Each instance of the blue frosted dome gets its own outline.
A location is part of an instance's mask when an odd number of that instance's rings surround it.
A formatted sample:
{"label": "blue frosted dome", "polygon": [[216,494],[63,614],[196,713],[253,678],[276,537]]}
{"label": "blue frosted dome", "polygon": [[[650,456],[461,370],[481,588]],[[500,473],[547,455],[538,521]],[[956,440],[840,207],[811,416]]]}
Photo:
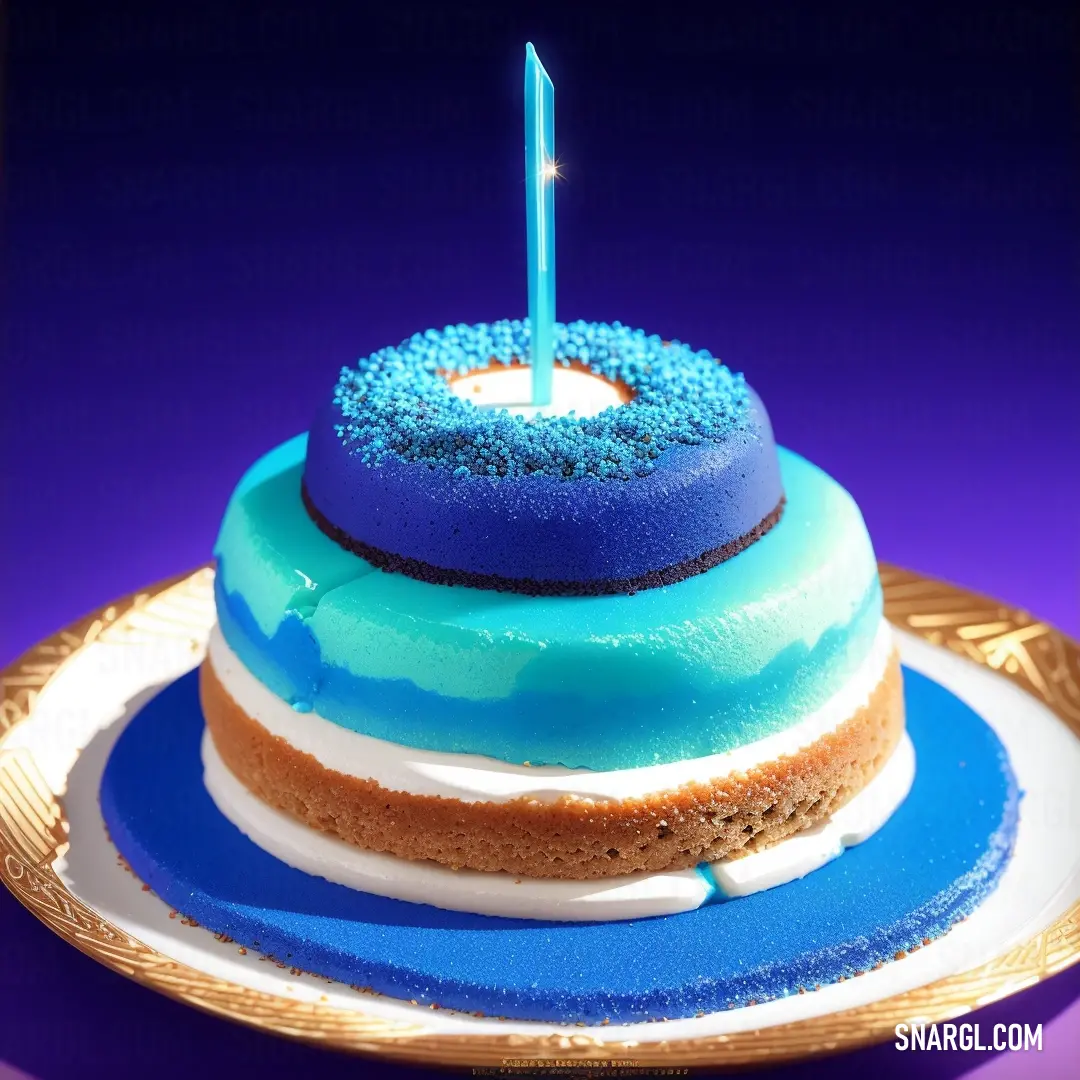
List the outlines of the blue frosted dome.
{"label": "blue frosted dome", "polygon": [[517,361],[528,352],[528,323],[507,321],[418,333],[397,347],[384,349],[342,371],[332,398],[312,426],[303,486],[304,502],[314,520],[335,540],[380,567],[430,581],[535,594],[613,594],[669,584],[730,558],[777,522],[784,503],[776,450],[765,408],[740,374],[734,374],[708,353],[616,324],[576,323],[556,326],[556,364],[579,367],[627,389],[631,400],[592,416],[542,416],[527,420],[503,410],[484,410],[453,394],[447,376]]}

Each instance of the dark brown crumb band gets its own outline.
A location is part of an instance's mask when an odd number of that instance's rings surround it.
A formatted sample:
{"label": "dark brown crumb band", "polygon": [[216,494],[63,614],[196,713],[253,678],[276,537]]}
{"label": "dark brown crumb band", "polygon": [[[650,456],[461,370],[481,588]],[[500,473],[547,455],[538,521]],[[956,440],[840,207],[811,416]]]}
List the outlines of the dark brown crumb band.
{"label": "dark brown crumb band", "polygon": [[301,498],[308,515],[321,531],[343,548],[355,554],[379,569],[430,583],[444,585],[460,585],[472,588],[534,596],[587,596],[633,594],[644,590],[669,586],[706,571],[735,556],[766,534],[781,518],[785,503],[784,496],[768,515],[746,534],[698,556],[662,569],[631,578],[584,581],[523,579],[438,567],[423,561],[382,550],[353,537],[327,519],[312,501],[305,485],[301,482]]}

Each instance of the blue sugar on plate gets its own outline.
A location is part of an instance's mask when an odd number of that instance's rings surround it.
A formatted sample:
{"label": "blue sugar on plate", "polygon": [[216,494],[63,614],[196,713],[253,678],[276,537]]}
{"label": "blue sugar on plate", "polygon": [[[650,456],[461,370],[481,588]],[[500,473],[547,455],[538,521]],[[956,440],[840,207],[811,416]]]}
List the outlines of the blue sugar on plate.
{"label": "blue sugar on plate", "polygon": [[905,668],[905,702],[918,765],[913,790],[887,825],[871,838],[807,877],[774,889],[672,916],[612,923],[556,923],[471,915],[360,893],[293,869],[259,849],[219,813],[203,787],[199,746],[203,728],[195,672],[170,685],[138,713],[116,743],[103,776],[100,804],[112,838],[132,869],[167,903],[207,928],[295,967],[406,1000],[492,1016],[572,1023],[628,1022],[692,1016],[774,999],[864,972],[943,933],[974,910],[996,885],[1009,859],[1017,827],[1019,792],[1004,748],[990,727],[962,701],[926,677]]}

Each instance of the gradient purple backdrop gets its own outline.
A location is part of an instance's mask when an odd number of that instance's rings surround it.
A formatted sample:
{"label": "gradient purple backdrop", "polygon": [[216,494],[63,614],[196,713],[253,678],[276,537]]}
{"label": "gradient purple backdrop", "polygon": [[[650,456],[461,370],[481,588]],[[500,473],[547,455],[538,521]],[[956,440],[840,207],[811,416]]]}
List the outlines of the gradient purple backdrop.
{"label": "gradient purple backdrop", "polygon": [[[532,19],[508,6],[392,4],[374,14],[345,5],[87,5],[69,10],[44,2],[17,4],[11,18],[7,122],[8,358],[3,398],[6,582],[3,661],[103,601],[206,560],[230,488],[253,457],[305,427],[342,363],[429,327],[525,314],[521,66],[525,39],[533,39],[557,88],[557,146],[566,177],[557,192],[559,318],[618,319],[710,349],[748,377],[768,404],[779,439],[831,471],[860,501],[880,557],[984,591],[1080,633],[1080,358],[1076,295],[1078,184],[1069,46],[1076,27],[1065,6],[736,6],[629,14],[547,5]],[[174,1075],[247,1061],[344,1076],[348,1064],[192,1014],[103,971],[52,937],[3,893],[0,1010],[0,1057],[43,1079],[128,1062]],[[1047,1021],[1080,992],[1080,978],[1067,974],[986,1018]],[[918,1062],[940,1076],[986,1067],[987,1078],[1025,1067],[1024,1059],[940,1054]],[[1076,1006],[1054,1026],[1039,1068],[1078,1035]],[[846,1060],[885,1072],[912,1067],[903,1055],[881,1049]]]}

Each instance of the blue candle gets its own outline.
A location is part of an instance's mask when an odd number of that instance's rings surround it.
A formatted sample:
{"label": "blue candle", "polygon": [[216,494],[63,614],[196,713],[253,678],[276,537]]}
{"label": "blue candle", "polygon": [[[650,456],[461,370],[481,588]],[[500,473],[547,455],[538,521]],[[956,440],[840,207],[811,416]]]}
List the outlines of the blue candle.
{"label": "blue candle", "polygon": [[528,305],[531,334],[532,398],[533,405],[551,404],[554,352],[555,282],[554,183],[557,174],[554,152],[554,87],[538,57],[532,44],[526,44],[525,78],[525,126]]}

